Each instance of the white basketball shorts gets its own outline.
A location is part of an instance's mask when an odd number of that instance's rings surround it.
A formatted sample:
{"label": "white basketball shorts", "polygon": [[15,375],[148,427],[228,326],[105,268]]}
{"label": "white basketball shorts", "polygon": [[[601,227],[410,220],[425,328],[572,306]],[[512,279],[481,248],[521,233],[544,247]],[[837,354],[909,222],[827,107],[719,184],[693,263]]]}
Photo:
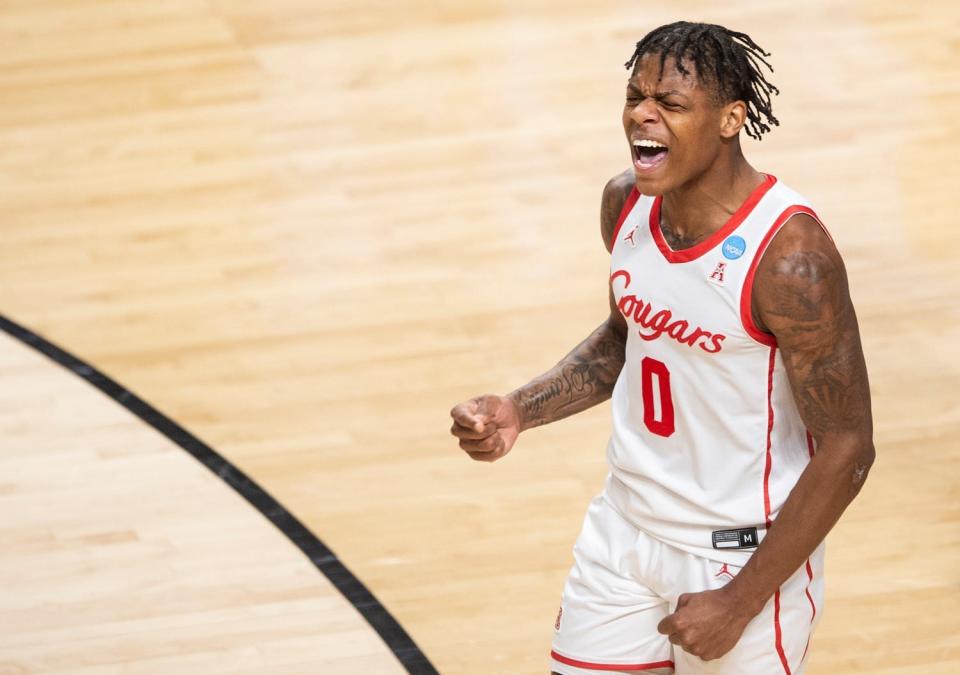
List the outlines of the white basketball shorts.
{"label": "white basketball shorts", "polygon": [[737,645],[722,658],[706,662],[681,650],[656,630],[660,621],[674,610],[680,594],[720,588],[737,574],[741,567],[702,558],[665,544],[630,525],[601,494],[592,501],[574,549],[575,562],[567,579],[556,624],[551,657],[552,670],[563,675],[626,673],[659,673],[729,675],[801,675],[804,670],[810,638],[820,616],[824,594],[823,543],[746,627]]}

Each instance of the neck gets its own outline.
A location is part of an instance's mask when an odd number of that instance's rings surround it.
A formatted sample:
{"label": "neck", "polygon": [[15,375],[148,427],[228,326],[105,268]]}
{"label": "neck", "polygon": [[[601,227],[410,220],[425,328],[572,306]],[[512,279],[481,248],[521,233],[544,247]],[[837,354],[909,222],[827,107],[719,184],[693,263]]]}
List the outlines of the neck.
{"label": "neck", "polygon": [[721,228],[755,188],[763,182],[763,175],[751,167],[738,148],[728,153],[724,153],[705,171],[694,179],[663,195],[661,210],[661,228],[673,235],[674,241],[691,246]]}

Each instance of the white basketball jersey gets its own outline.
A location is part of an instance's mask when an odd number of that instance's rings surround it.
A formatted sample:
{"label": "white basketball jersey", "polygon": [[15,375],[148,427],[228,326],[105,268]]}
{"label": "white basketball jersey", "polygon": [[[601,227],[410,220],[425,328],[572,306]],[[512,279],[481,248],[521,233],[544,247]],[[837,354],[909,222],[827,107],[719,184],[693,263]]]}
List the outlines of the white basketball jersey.
{"label": "white basketball jersey", "polygon": [[628,325],[625,363],[612,394],[613,429],[607,452],[611,470],[605,492],[609,501],[629,522],[664,542],[704,557],[741,565],[761,541],[814,452],[813,443],[800,418],[774,337],[757,329],[751,318],[751,290],[758,262],[774,236],[791,216],[804,212],[819,221],[805,199],[769,175],[722,228],[692,248],[673,252],[663,237],[659,223],[661,198],[630,193],[614,235],[611,262],[611,282],[615,300]]}

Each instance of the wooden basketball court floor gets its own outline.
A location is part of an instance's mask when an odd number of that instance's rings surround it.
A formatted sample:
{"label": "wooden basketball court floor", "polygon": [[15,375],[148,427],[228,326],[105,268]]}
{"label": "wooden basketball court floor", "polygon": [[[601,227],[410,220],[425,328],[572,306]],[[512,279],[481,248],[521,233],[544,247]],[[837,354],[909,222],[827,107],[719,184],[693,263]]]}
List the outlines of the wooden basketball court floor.
{"label": "wooden basketball court floor", "polygon": [[[629,162],[619,123],[625,62],[635,41],[655,25],[682,18],[719,22],[749,33],[773,54],[781,128],[745,148],[753,163],[810,196],[833,231],[847,262],[872,383],[878,460],[865,489],[828,539],[827,603],[808,673],[960,673],[960,483],[957,465],[960,428],[960,230],[955,221],[960,130],[960,5],[954,2],[571,2],[346,2],[342,0],[8,0],[0,7],[0,314],[10,319],[0,340],[0,673],[397,673],[545,673],[555,611],[584,508],[603,483],[608,407],[524,435],[509,458],[490,466],[466,460],[448,434],[448,408],[475,393],[508,391],[550,366],[605,317],[607,262],[596,224],[600,189]],[[180,436],[159,434],[164,418],[223,461],[198,463]],[[362,615],[395,619],[391,649]],[[285,537],[297,520],[316,536]]]}

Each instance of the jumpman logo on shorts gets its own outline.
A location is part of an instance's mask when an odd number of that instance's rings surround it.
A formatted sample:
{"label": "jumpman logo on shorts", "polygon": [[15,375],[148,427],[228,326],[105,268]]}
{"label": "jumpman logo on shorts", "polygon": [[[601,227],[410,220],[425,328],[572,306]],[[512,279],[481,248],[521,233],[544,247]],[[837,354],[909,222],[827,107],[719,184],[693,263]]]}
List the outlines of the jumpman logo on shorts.
{"label": "jumpman logo on shorts", "polygon": [[734,575],[730,572],[727,563],[723,563],[721,568],[719,572],[715,576],[715,578],[726,574],[729,578],[734,579]]}

